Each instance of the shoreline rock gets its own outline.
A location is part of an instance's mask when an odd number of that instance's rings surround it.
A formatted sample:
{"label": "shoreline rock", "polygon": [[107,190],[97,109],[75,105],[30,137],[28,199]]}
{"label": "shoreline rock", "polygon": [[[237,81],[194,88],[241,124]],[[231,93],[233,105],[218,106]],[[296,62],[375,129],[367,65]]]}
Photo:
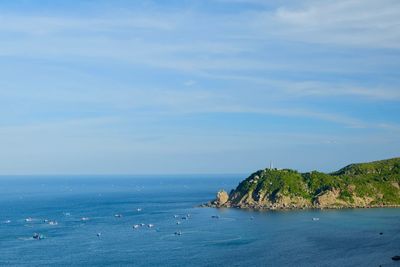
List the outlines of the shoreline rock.
{"label": "shoreline rock", "polygon": [[318,206],[293,207],[274,206],[274,207],[265,206],[239,205],[231,205],[230,203],[226,203],[223,205],[219,205],[214,201],[212,201],[199,205],[199,207],[210,208],[230,208],[245,209],[263,211],[280,211],[303,210],[322,210],[326,209],[327,210],[350,209],[363,209],[386,208],[400,208],[400,205],[381,205],[359,206],[326,206],[322,207]]}

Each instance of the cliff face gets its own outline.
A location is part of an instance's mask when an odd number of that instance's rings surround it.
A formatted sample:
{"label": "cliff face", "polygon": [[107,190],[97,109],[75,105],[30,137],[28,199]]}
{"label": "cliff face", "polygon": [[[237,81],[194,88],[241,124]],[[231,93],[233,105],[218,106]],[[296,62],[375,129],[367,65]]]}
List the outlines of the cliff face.
{"label": "cliff face", "polygon": [[400,206],[400,158],[392,159],[360,164],[351,164],[334,173],[328,174],[315,171],[306,173],[300,173],[294,170],[286,169],[281,170],[269,169],[260,170],[252,174],[238,185],[239,186],[228,195],[224,190],[219,192],[216,200],[207,205],[215,207],[232,207],[262,209],[287,209],[310,208],[334,208],[357,207]]}

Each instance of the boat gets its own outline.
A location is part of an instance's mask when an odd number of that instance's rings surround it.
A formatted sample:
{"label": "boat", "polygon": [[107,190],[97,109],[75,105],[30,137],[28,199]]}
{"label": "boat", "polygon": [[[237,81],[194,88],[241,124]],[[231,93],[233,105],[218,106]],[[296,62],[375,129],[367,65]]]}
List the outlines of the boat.
{"label": "boat", "polygon": [[174,215],[174,218],[178,218],[180,216],[178,215]]}
{"label": "boat", "polygon": [[314,221],[319,221],[319,218],[315,217],[311,219]]}
{"label": "boat", "polygon": [[58,225],[58,222],[56,221],[49,221],[48,224],[51,225]]}
{"label": "boat", "polygon": [[173,234],[178,235],[182,235],[182,232],[181,231],[177,231]]}
{"label": "boat", "polygon": [[81,221],[88,221],[90,219],[87,217],[83,217],[82,216]]}
{"label": "boat", "polygon": [[138,213],[139,212],[143,210],[141,208],[137,208]]}
{"label": "boat", "polygon": [[122,216],[122,214],[115,214],[114,217],[119,218],[123,217]]}
{"label": "boat", "polygon": [[400,256],[398,255],[394,256],[392,258],[393,261],[399,261],[400,260]]}
{"label": "boat", "polygon": [[176,222],[177,226],[178,225],[182,223],[179,221]]}
{"label": "boat", "polygon": [[30,217],[29,217],[25,219],[25,222],[31,222],[34,220]]}
{"label": "boat", "polygon": [[154,227],[154,224],[148,224],[149,229],[150,228]]}
{"label": "boat", "polygon": [[11,223],[11,220],[5,220],[4,223],[7,224]]}
{"label": "boat", "polygon": [[142,226],[142,227],[146,225],[143,223],[141,223],[140,226]]}
{"label": "boat", "polygon": [[140,227],[140,225],[139,224],[135,224],[134,226],[133,224],[133,228],[136,229]]}
{"label": "boat", "polygon": [[212,215],[211,218],[215,219],[219,219],[219,216],[217,215]]}
{"label": "boat", "polygon": [[101,235],[100,231],[98,234],[97,232],[97,237],[100,237]]}
{"label": "boat", "polygon": [[34,233],[32,237],[36,240],[40,240],[45,238],[44,237],[42,234]]}

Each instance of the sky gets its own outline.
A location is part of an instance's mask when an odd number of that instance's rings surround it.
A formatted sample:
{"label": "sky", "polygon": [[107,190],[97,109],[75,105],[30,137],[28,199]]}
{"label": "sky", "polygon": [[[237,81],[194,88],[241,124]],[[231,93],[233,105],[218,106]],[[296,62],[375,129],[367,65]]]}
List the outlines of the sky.
{"label": "sky", "polygon": [[333,171],[348,164],[400,156],[400,0],[297,1],[238,0],[104,1],[98,0],[66,1],[16,0],[0,2],[0,174],[154,174],[249,173],[268,166],[271,160],[277,168],[292,168],[302,171],[318,170]]}

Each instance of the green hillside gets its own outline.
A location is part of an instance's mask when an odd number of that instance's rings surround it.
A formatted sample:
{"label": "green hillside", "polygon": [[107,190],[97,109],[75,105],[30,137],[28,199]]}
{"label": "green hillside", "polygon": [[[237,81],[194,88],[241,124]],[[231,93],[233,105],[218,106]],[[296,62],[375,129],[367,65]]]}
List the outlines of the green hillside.
{"label": "green hillside", "polygon": [[335,172],[329,174],[316,171],[302,173],[289,169],[266,169],[257,171],[240,183],[236,189],[231,191],[229,195],[223,191],[219,192],[216,200],[210,203],[209,206],[272,209],[325,208],[360,207],[395,206],[400,205],[400,158],[349,165]]}

